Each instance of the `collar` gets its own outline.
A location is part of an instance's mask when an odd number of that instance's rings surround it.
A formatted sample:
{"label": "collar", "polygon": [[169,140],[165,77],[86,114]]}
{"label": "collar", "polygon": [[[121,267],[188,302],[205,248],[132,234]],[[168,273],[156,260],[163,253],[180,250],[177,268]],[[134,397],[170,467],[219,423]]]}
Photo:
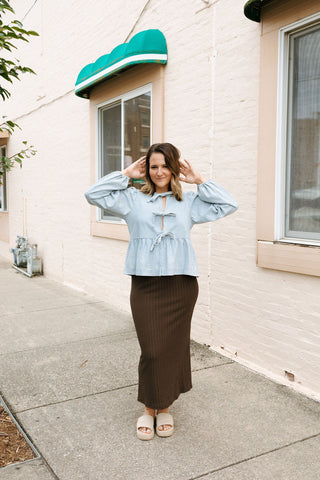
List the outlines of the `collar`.
{"label": "collar", "polygon": [[167,191],[169,192],[159,193],[155,193],[150,197],[148,198],[147,202],[154,202],[157,198],[166,196],[173,195],[172,191]]}

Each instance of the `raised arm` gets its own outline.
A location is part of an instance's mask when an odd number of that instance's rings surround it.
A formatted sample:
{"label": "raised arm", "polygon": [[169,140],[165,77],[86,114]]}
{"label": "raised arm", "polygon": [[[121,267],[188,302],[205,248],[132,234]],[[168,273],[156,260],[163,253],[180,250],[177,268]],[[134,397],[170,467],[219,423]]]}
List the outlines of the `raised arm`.
{"label": "raised arm", "polygon": [[235,200],[222,186],[211,180],[207,180],[193,168],[194,167],[186,160],[180,162],[180,167],[181,173],[180,180],[187,183],[197,184],[197,194],[194,195],[191,207],[191,217],[193,223],[202,223],[216,220],[232,213],[237,210],[238,206]]}
{"label": "raised arm", "polygon": [[132,207],[133,196],[136,192],[136,189],[128,189],[127,187],[130,178],[143,178],[145,169],[145,157],[142,157],[121,172],[117,171],[111,173],[101,178],[86,191],[85,196],[89,203],[104,209],[111,213],[123,218],[129,213]]}
{"label": "raised arm", "polygon": [[88,202],[91,204],[104,209],[111,213],[124,218],[130,211],[130,204],[128,196],[127,189],[129,178],[124,175],[119,171],[115,171],[103,177],[96,182],[85,192],[85,196]]}

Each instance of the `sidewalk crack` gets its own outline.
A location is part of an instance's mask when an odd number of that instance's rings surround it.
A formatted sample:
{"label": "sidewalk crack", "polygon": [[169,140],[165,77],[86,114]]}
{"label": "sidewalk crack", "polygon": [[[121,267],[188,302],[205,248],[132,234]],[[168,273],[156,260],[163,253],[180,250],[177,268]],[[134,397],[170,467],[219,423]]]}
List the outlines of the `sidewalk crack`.
{"label": "sidewalk crack", "polygon": [[38,350],[43,350],[57,348],[74,344],[88,342],[102,339],[106,339],[112,337],[117,337],[136,338],[136,334],[133,328],[129,330],[129,329],[121,331],[117,331],[103,335],[84,338],[82,338],[75,340],[70,340],[66,342],[56,343],[27,348],[27,349],[11,351],[4,353],[0,353],[0,357],[7,357],[10,355],[14,355],[22,353],[35,352]]}
{"label": "sidewalk crack", "polygon": [[232,467],[252,460],[257,458],[262,457],[274,452],[282,450],[289,447],[320,436],[320,432],[315,434],[295,441],[275,448],[270,450],[238,461],[209,471],[196,476],[191,477],[187,480],[196,480],[204,478],[209,475],[218,472],[225,470]]}
{"label": "sidewalk crack", "polygon": [[97,300],[99,301],[85,302],[81,303],[77,303],[70,305],[63,305],[33,310],[26,310],[15,312],[1,313],[0,318],[9,317],[9,316],[18,315],[32,314],[33,313],[44,312],[54,310],[64,309],[78,307],[89,305],[95,305],[100,303],[104,304],[106,302],[102,301],[101,301]]}
{"label": "sidewalk crack", "polygon": [[36,406],[21,410],[16,410],[15,409],[14,414],[21,414],[23,413],[41,408],[57,405],[88,397],[90,397],[100,395],[111,392],[128,388],[133,387],[138,385],[138,383],[132,383],[134,384],[130,384],[119,387],[117,387],[102,391],[79,396],[63,400]]}
{"label": "sidewalk crack", "polygon": [[226,365],[232,364],[235,362],[231,360],[232,361],[227,361],[223,363],[221,363],[214,365],[209,366],[201,367],[194,369],[192,369],[192,372],[197,372],[203,370],[214,368]]}

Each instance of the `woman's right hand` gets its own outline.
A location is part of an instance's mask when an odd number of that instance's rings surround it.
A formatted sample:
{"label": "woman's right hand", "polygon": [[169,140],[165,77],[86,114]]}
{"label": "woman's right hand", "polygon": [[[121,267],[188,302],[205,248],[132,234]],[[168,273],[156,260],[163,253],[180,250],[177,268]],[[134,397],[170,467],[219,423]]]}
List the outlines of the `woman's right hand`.
{"label": "woman's right hand", "polygon": [[146,173],[146,156],[140,158],[125,169],[121,172],[123,174],[129,177],[129,178],[142,179],[145,177]]}

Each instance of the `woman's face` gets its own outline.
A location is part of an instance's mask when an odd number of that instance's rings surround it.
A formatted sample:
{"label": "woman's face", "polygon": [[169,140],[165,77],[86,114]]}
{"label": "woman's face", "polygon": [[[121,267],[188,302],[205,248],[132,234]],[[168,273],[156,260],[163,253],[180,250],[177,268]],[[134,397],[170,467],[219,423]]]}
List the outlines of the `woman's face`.
{"label": "woman's face", "polygon": [[164,155],[159,152],[155,152],[151,154],[149,164],[149,171],[150,177],[153,182],[155,186],[155,191],[158,193],[163,193],[168,191],[172,174],[169,168],[167,167]]}

